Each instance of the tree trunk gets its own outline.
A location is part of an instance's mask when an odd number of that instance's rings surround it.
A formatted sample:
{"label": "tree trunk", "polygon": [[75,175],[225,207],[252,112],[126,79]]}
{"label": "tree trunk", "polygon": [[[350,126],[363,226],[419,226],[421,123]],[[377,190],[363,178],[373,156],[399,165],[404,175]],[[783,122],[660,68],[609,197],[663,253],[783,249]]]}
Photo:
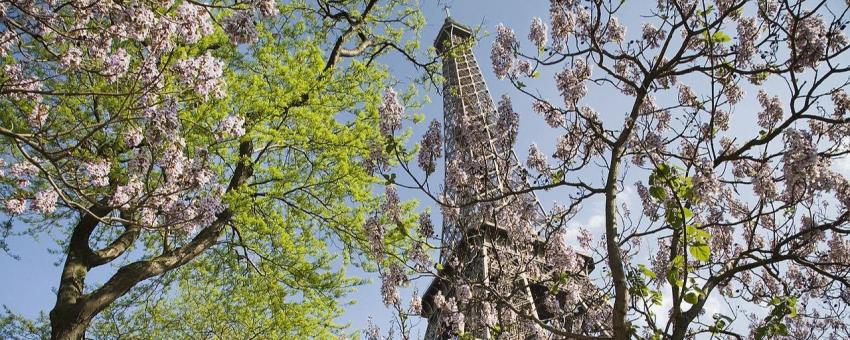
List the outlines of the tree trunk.
{"label": "tree trunk", "polygon": [[81,318],[78,308],[71,307],[71,308],[58,309],[59,307],[53,309],[50,314],[51,334],[51,340],[77,340],[84,339],[86,330],[91,322],[91,319]]}
{"label": "tree trunk", "polygon": [[611,273],[614,286],[615,294],[612,323],[613,327],[614,339],[619,340],[625,340],[629,338],[629,329],[626,320],[629,297],[629,292],[628,285],[623,265],[623,261],[619,245],[619,231],[617,227],[616,216],[617,209],[616,192],[616,181],[619,173],[618,168],[622,153],[618,148],[615,148],[605,191],[606,250],[608,254],[608,263]]}

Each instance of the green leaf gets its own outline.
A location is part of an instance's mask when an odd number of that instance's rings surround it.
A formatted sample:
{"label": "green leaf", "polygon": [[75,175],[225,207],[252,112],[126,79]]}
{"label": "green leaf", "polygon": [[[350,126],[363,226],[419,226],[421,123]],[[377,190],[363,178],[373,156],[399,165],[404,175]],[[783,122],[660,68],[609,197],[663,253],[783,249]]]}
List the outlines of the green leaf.
{"label": "green leaf", "polygon": [[710,248],[705,241],[698,241],[689,247],[689,253],[696,259],[702,262],[708,262],[710,258],[711,253]]}
{"label": "green leaf", "polygon": [[639,268],[640,270],[643,274],[644,275],[652,279],[656,279],[657,277],[658,276],[654,272],[644,265],[643,264],[639,264]]}
{"label": "green leaf", "polygon": [[701,294],[700,293],[700,292],[694,289],[693,289],[686,292],[683,299],[686,302],[692,304],[692,305],[697,303]]}
{"label": "green leaf", "polygon": [[731,41],[732,39],[729,35],[724,32],[720,31],[718,31],[713,34],[711,38],[713,42],[720,43],[725,43]]}

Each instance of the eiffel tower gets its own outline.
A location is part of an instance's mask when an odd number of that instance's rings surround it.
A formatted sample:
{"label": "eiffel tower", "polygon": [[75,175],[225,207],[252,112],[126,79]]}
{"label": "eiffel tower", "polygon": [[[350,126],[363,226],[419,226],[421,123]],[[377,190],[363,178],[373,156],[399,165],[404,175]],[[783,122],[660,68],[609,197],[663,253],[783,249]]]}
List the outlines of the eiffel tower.
{"label": "eiffel tower", "polygon": [[[447,16],[434,44],[443,61],[443,78],[444,139],[446,168],[445,199],[458,205],[456,214],[451,218],[443,217],[442,245],[436,276],[423,297],[423,315],[428,321],[425,339],[454,339],[461,335],[465,338],[484,339],[546,339],[539,326],[527,321],[531,319],[558,322],[562,329],[566,323],[575,322],[553,314],[544,307],[546,297],[564,305],[566,292],[559,291],[553,294],[544,282],[549,271],[542,255],[547,241],[546,235],[533,231],[533,242],[519,243],[512,241],[512,234],[517,233],[516,223],[500,218],[496,210],[518,205],[534,205],[532,209],[542,209],[533,194],[499,195],[506,192],[513,192],[526,185],[511,144],[497,138],[497,111],[472,50],[475,42],[471,29]],[[472,184],[460,188],[449,181],[449,166],[464,167]],[[583,276],[592,271],[592,259],[581,255]],[[520,221],[529,225],[528,229],[534,230],[532,221]],[[459,314],[463,314],[463,320],[456,319]],[[458,320],[463,326],[458,330]]]}

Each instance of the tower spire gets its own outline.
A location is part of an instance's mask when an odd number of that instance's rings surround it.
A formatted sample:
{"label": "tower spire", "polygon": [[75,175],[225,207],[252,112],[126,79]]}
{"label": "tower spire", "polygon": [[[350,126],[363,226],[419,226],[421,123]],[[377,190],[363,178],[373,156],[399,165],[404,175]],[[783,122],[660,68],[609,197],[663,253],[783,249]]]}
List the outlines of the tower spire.
{"label": "tower spire", "polygon": [[[422,316],[429,320],[425,340],[441,340],[465,333],[477,339],[535,339],[535,328],[528,323],[510,316],[516,309],[525,315],[551,324],[559,323],[566,328],[565,316],[556,316],[541,308],[545,297],[552,294],[560,306],[566,306],[566,292],[549,293],[550,289],[544,284],[550,269],[542,258],[546,240],[536,235],[534,229],[537,219],[530,208],[536,201],[534,195],[509,195],[501,199],[501,192],[511,192],[522,182],[511,144],[501,140],[495,105],[473,52],[472,30],[452,19],[446,6],[446,18],[433,44],[442,59],[444,132],[445,177],[444,192],[446,203],[453,205],[443,217],[438,273],[423,297]],[[499,328],[491,328],[497,315]],[[576,305],[570,305],[571,310],[581,309]],[[581,271],[592,269],[590,265]]]}

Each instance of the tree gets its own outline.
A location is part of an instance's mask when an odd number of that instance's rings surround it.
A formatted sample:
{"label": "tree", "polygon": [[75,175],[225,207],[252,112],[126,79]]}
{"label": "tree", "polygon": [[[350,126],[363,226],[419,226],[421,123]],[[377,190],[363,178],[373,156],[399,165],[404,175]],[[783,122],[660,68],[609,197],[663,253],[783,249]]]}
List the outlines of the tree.
{"label": "tree", "polygon": [[[492,71],[534,102],[532,107],[559,135],[551,158],[531,144],[524,165],[515,160],[512,143],[506,147],[480,146],[480,116],[470,116],[445,130],[445,138],[480,155],[446,166],[446,190],[434,192],[427,183],[441,150],[439,125],[425,134],[419,148],[421,174],[402,161],[400,169],[409,176],[398,185],[425,191],[442,207],[446,223],[462,225],[460,238],[466,238],[483,222],[503,224],[517,247],[534,245],[544,249],[499,280],[519,282],[520,275],[537,275],[550,295],[542,300],[555,316],[544,318],[522,312],[525,307],[515,304],[505,307],[520,318],[494,318],[491,311],[470,311],[440,295],[434,304],[454,320],[488,320],[489,331],[497,333],[524,322],[553,337],[626,339],[632,337],[684,339],[693,337],[766,338],[848,338],[847,312],[850,272],[848,228],[850,180],[832,166],[848,154],[849,100],[847,24],[850,3],[837,1],[660,1],[648,7],[645,2],[551,0],[548,21],[533,17],[529,31],[530,48],[522,48],[513,30],[500,24],[492,47]],[[590,231],[568,223],[581,206],[596,198],[603,202],[604,231],[596,244]],[[519,121],[507,95],[500,100],[494,132],[498,141],[514,141]],[[601,268],[585,287],[575,264],[576,251],[563,242],[568,234],[578,235],[579,244]],[[447,276],[458,287],[481,291],[487,305],[510,303],[510,296],[528,285],[505,291],[491,289],[488,282],[463,281]],[[566,204],[542,211],[528,201],[528,192],[557,191]],[[552,69],[560,99],[549,100],[533,87],[554,85],[536,78]],[[598,113],[588,104],[595,93],[621,105],[619,111]],[[618,194],[632,188],[641,196],[643,215],[634,214]],[[494,160],[506,185],[498,190],[481,178],[490,164]],[[708,301],[740,307],[729,313],[706,314]],[[598,292],[608,297],[600,304],[589,303],[589,310],[579,310],[585,295]],[[618,15],[640,21],[643,26],[626,29]],[[464,289],[455,288],[452,299],[462,300]],[[593,319],[589,328],[586,322],[563,322],[584,317]],[[445,195],[450,190],[469,192],[467,196]],[[443,276],[440,270],[428,270],[428,275]],[[568,292],[566,304],[559,292]],[[537,246],[538,234],[546,241]],[[411,152],[399,145],[399,153]],[[464,335],[463,325],[455,333]]]}
{"label": "tree", "polygon": [[[372,193],[374,167],[385,148],[377,113],[383,90],[393,79],[376,59],[392,50],[407,55],[417,46],[402,40],[404,32],[416,32],[423,22],[417,8],[404,1],[369,1],[145,2],[14,2],[2,4],[2,75],[0,79],[0,130],[3,173],[0,189],[9,232],[16,234],[65,234],[64,263],[56,303],[49,316],[52,339],[81,339],[93,321],[98,336],[177,336],[189,333],[226,335],[261,334],[288,336],[338,333],[340,326],[330,321],[339,311],[339,298],[358,282],[345,277],[342,267],[354,261],[373,268],[375,261],[362,257],[363,249],[371,249],[364,230],[366,214],[384,219],[378,208],[385,200]],[[102,285],[85,281],[90,270],[109,265],[116,268]],[[380,248],[384,257],[406,249],[403,241]],[[406,217],[412,205],[399,203],[394,216]],[[403,233],[412,224],[398,222],[386,232]],[[327,247],[342,248],[343,257],[331,256]],[[9,317],[3,324],[31,325]]]}

